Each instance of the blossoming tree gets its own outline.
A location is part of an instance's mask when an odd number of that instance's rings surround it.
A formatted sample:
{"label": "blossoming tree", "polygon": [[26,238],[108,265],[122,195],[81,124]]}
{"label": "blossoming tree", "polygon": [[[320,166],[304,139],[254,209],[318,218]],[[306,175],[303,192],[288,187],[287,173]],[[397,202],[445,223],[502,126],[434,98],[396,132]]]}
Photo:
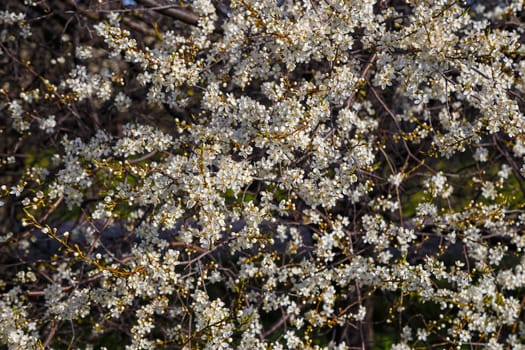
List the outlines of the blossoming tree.
{"label": "blossoming tree", "polygon": [[398,0],[202,0],[80,1],[26,0],[4,2],[0,11],[0,158],[0,201],[0,344],[13,349],[51,348],[202,349],[287,349],[414,348],[523,349],[525,341],[525,262],[524,163],[525,155],[523,1]]}

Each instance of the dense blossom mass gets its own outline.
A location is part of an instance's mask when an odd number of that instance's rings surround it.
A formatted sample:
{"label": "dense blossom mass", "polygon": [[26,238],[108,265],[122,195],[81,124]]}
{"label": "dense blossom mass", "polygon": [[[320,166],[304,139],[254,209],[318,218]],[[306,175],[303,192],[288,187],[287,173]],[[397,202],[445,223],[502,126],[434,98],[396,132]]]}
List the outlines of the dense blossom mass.
{"label": "dense blossom mass", "polygon": [[525,349],[525,178],[525,86],[524,1],[403,0],[193,0],[79,1],[26,0],[2,2],[0,16],[0,345],[11,349],[76,348],[179,349],[346,349],[358,348]]}

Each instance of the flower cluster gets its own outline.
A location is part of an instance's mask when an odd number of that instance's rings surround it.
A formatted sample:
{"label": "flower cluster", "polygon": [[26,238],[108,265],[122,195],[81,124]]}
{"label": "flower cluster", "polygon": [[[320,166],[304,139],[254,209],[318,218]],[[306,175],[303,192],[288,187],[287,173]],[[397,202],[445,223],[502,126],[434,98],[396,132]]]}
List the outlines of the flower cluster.
{"label": "flower cluster", "polygon": [[393,349],[458,347],[522,350],[525,339],[525,317],[521,311],[525,299],[525,154],[523,1],[392,1],[350,0],[312,1],[202,0],[171,2],[148,0],[135,2],[23,2],[0,11],[0,61],[13,69],[0,73],[3,118],[0,122],[0,234],[0,263],[11,268],[0,270],[0,344],[13,349],[120,347],[128,349],[370,349],[386,338]]}

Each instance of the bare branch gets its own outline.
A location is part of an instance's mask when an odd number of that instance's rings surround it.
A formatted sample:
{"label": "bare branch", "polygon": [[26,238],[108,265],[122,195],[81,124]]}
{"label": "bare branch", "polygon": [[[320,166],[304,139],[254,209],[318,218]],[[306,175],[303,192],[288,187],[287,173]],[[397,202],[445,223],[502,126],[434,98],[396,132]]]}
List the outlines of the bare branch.
{"label": "bare branch", "polygon": [[146,7],[160,13],[188,24],[196,26],[198,24],[199,16],[195,13],[185,9],[180,8],[168,7],[159,5],[155,0],[137,0],[138,3],[140,3]]}

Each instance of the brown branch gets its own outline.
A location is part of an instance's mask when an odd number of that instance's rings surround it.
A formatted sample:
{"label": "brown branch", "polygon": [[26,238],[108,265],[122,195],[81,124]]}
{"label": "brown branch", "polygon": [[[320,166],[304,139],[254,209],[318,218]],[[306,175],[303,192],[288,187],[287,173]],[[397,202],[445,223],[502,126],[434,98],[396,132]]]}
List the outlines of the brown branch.
{"label": "brown branch", "polygon": [[502,148],[499,143],[499,139],[495,133],[492,137],[493,138],[493,142],[496,147],[498,150],[505,158],[510,165],[512,169],[522,193],[525,193],[525,188],[522,182],[523,175],[521,173],[520,167],[506,149]]}
{"label": "brown branch", "polygon": [[157,151],[153,151],[149,153],[144,155],[137,158],[132,159],[128,161],[131,164],[139,163],[140,162],[148,159],[154,157],[157,153]]}
{"label": "brown branch", "polygon": [[283,326],[286,321],[288,320],[291,315],[288,313],[286,313],[282,315],[282,317],[267,330],[262,334],[262,338],[264,339],[273,333],[277,330],[282,326]]}
{"label": "brown branch", "polygon": [[[82,284],[84,284],[92,282],[104,277],[104,274],[100,272],[84,280],[77,284],[64,287],[61,288],[60,292],[62,293],[66,293],[78,287]],[[40,297],[45,295],[45,290],[30,290],[25,292],[26,295],[30,297]]]}
{"label": "brown branch", "polygon": [[149,28],[144,22],[140,22],[128,17],[124,16],[121,21],[132,29],[137,31],[147,36],[155,37],[156,35],[155,31]]}
{"label": "brown branch", "polygon": [[[267,338],[268,336],[272,334],[285,324],[292,315],[293,314],[287,313],[283,313],[281,318],[268,329],[261,334],[263,335],[261,335],[263,339]],[[307,305],[308,304],[300,304],[296,306],[301,310],[302,312]]]}
{"label": "brown branch", "polygon": [[190,25],[196,26],[198,24],[199,16],[195,13],[185,9],[161,6],[154,0],[137,0],[137,2],[145,6],[145,7],[165,15],[172,18],[179,20]]}
{"label": "brown branch", "polygon": [[[369,59],[362,71],[359,78],[359,82],[366,80],[366,78],[370,69],[376,60],[377,58],[377,53],[374,53]],[[356,97],[357,93],[357,89],[354,89],[354,90],[348,99],[345,106],[348,108],[352,105]]]}
{"label": "brown branch", "polygon": [[48,334],[46,338],[46,339],[43,344],[43,348],[48,348],[51,344],[53,340],[57,329],[58,329],[58,325],[56,321],[54,320],[50,322],[49,330]]}

